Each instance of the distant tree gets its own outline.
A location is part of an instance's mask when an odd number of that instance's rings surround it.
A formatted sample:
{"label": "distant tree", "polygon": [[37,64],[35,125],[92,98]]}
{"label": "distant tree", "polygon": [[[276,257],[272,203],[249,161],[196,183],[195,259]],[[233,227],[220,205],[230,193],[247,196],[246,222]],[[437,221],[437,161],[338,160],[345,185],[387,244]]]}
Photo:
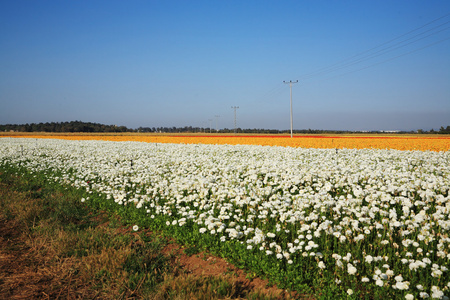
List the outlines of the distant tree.
{"label": "distant tree", "polygon": [[450,134],[450,126],[447,126],[445,129],[442,125],[439,131],[440,134]]}

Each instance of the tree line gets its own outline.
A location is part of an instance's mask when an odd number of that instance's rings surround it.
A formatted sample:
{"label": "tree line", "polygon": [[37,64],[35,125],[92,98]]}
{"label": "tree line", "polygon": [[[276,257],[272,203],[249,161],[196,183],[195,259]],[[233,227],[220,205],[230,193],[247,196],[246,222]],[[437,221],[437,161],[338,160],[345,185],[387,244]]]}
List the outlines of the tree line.
{"label": "tree line", "polygon": [[16,124],[12,124],[0,125],[0,131],[32,132],[84,132],[88,133],[91,132],[95,133],[106,132],[131,132],[135,131],[124,126],[108,125],[88,122],[74,121],[69,122],[55,122],[23,124],[18,125]]}
{"label": "tree line", "polygon": [[[140,127],[136,129],[127,128],[126,126],[106,125],[97,123],[77,121],[69,122],[55,122],[23,124],[12,124],[0,125],[0,131],[31,132],[73,132],[100,133],[104,132],[109,133],[132,132],[155,133],[241,133],[277,134],[289,134],[291,130],[263,129],[240,129],[242,128],[230,129],[226,128],[217,130],[211,128],[186,126],[182,127]],[[356,131],[321,130],[307,129],[292,131],[296,134],[327,134],[351,133]],[[427,131],[420,129],[416,131],[402,131],[397,133],[442,134],[450,134],[450,126],[442,127],[437,131],[433,129]],[[385,133],[381,131],[373,131],[370,133]]]}
{"label": "tree line", "polygon": [[429,131],[428,132],[421,129],[420,129],[416,132],[420,133],[424,133],[439,134],[450,134],[450,126],[447,126],[445,129],[442,125],[439,130],[440,131],[434,131],[436,130],[432,129]]}
{"label": "tree line", "polygon": [[[249,128],[245,129],[239,128],[233,129],[225,128],[217,130],[207,127],[198,127],[187,126],[183,127],[140,127],[136,130],[139,132],[154,133],[231,133],[247,133],[251,134],[255,133],[262,134],[286,134],[290,133],[290,130],[266,129],[255,128],[251,129]],[[303,130],[293,130],[293,133],[319,134],[328,133],[345,133],[345,131],[325,130],[319,130],[305,129]]]}

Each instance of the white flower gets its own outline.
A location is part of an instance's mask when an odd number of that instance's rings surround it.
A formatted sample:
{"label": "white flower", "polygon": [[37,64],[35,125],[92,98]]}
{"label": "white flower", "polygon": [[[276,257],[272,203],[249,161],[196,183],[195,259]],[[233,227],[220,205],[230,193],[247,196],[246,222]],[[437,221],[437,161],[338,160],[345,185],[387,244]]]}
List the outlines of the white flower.
{"label": "white flower", "polygon": [[348,272],[350,275],[354,275],[357,271],[357,269],[351,264],[349,263],[347,264]]}
{"label": "white flower", "polygon": [[409,269],[414,271],[419,268],[419,264],[415,262],[413,262],[409,264]]}
{"label": "white flower", "polygon": [[405,299],[408,300],[413,300],[414,298],[415,297],[411,294],[407,294],[406,296],[405,294]]}
{"label": "white flower", "polygon": [[347,255],[341,259],[348,261],[346,262],[349,262],[352,255],[350,254],[352,253],[347,253]]}
{"label": "white flower", "polygon": [[[123,143],[84,141],[61,141],[0,139],[0,166],[4,160],[28,166],[33,174],[53,169],[58,172],[58,176],[46,172],[52,181],[111,198],[112,205],[127,205],[131,210],[141,206],[150,218],[171,225],[205,227],[211,237],[222,241],[242,239],[249,252],[270,250],[280,258],[292,262],[297,255],[307,257],[314,253],[319,270],[322,266],[323,237],[338,241],[336,251],[345,257],[335,256],[335,264],[327,263],[325,268],[347,268],[349,276],[358,274],[363,282],[370,278],[376,285],[404,289],[403,295],[438,297],[449,290],[447,263],[450,258],[448,251],[448,211],[450,200],[446,192],[450,183],[449,152],[342,149],[337,156],[325,149],[313,149],[236,145],[182,145],[127,142]],[[369,238],[374,249],[391,246],[389,257],[371,253],[362,253],[355,241]],[[433,281],[422,282],[415,279],[417,271],[428,273]],[[18,144],[37,149],[17,156]],[[422,283],[425,287],[408,292],[409,282]],[[394,276],[406,272],[413,272],[403,279],[394,281]],[[276,245],[269,247],[267,240],[273,241],[279,237]],[[436,257],[440,263],[436,267],[431,259]],[[393,235],[392,229],[398,231],[400,239]],[[355,257],[347,256],[346,252],[359,254]],[[383,265],[387,260],[393,269]],[[79,200],[89,202],[90,198],[86,197]],[[132,158],[135,166],[129,166]],[[431,283],[437,285],[432,290]]]}
{"label": "white flower", "polygon": [[444,294],[437,286],[432,286],[431,290],[432,292],[432,293],[431,297],[434,298],[440,299],[441,298],[445,295]]}
{"label": "white flower", "polygon": [[348,295],[352,295],[353,294],[353,290],[352,289],[348,289],[347,291]]}
{"label": "white flower", "polygon": [[325,269],[326,266],[325,265],[323,261],[319,261],[318,266],[320,269]]}
{"label": "white flower", "polygon": [[405,281],[401,282],[402,281],[398,281],[395,285],[396,288],[400,290],[407,290],[409,287],[409,282]]}
{"label": "white flower", "polygon": [[432,271],[431,276],[434,277],[439,277],[441,276],[443,272],[440,270],[436,269],[432,269]]}
{"label": "white flower", "polygon": [[132,231],[138,231],[139,229],[138,225],[134,225],[132,229],[134,230]]}

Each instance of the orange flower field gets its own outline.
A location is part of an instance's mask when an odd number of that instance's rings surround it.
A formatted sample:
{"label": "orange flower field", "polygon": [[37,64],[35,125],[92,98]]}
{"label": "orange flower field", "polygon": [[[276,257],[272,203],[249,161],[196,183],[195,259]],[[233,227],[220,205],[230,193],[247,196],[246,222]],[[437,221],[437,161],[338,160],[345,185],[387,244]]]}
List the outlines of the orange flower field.
{"label": "orange flower field", "polygon": [[425,137],[417,135],[393,136],[347,136],[343,135],[337,136],[307,136],[301,135],[290,138],[290,136],[240,135],[233,136],[219,135],[173,135],[117,134],[46,134],[38,135],[14,133],[12,134],[2,134],[0,137],[52,138],[58,139],[77,140],[96,140],[119,141],[132,141],[154,143],[173,143],[196,144],[228,144],[232,145],[239,144],[292,147],[313,148],[364,149],[362,148],[385,149],[409,150],[432,151],[446,151],[450,150],[450,137],[436,136],[427,136]]}
{"label": "orange flower field", "polygon": [[[355,135],[290,136],[282,135],[219,135],[119,133],[84,134],[76,133],[4,133],[0,137],[0,179],[7,183],[20,178],[25,185],[60,198],[61,203],[69,199],[89,208],[93,214],[106,213],[116,216],[137,235],[152,231],[182,241],[184,245],[194,245],[198,249],[206,249],[229,259],[234,259],[251,272],[272,278],[281,286],[303,293],[307,285],[322,287],[330,285],[330,291],[341,293],[334,299],[347,299],[348,291],[355,289],[355,299],[371,297],[375,299],[448,299],[450,284],[450,166],[449,137],[444,135],[412,134],[383,135],[379,134]],[[386,148],[421,150],[427,151],[399,151]],[[256,145],[278,145],[287,147],[265,147]]]}

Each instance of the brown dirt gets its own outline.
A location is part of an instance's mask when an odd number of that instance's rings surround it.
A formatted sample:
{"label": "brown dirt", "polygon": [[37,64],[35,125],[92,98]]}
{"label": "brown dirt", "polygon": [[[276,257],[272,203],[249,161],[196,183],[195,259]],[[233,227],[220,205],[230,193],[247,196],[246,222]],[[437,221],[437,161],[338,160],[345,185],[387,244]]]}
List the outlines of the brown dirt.
{"label": "brown dirt", "polygon": [[[56,261],[51,252],[44,253],[40,253],[39,243],[29,246],[29,239],[24,233],[20,231],[20,225],[13,220],[8,220],[0,215],[0,299],[54,299],[59,298],[63,295],[68,299],[78,298],[74,295],[83,296],[88,296],[87,290],[77,287],[72,287],[70,283],[71,273],[70,271],[75,262],[70,259],[65,259]],[[75,288],[79,291],[76,293],[70,288]]]}
{"label": "brown dirt", "polygon": [[[95,297],[94,291],[81,282],[75,282],[74,277],[74,270],[78,269],[80,262],[76,259],[69,257],[63,258],[59,257],[52,246],[52,241],[41,238],[32,237],[27,227],[15,218],[8,217],[4,211],[0,211],[0,299],[82,299]],[[3,183],[0,187],[0,197],[17,200],[26,199],[24,194],[12,192]],[[36,203],[29,203],[28,207],[31,211]]]}
{"label": "brown dirt", "polygon": [[[20,231],[20,225],[13,220],[8,220],[0,214],[0,299],[71,299],[104,298],[104,295],[96,295],[94,290],[76,280],[72,271],[76,269],[80,262],[73,258],[57,258],[48,249],[42,250],[39,244],[46,241],[31,241],[29,236]],[[172,258],[172,262],[178,268],[177,273],[198,276],[226,276],[235,282],[232,283],[244,290],[258,290],[264,294],[274,296],[280,299],[287,299],[291,298],[287,292],[274,286],[268,286],[268,281],[257,278],[248,278],[244,271],[236,268],[225,260],[202,252],[189,256],[184,253],[182,246],[171,242],[161,251],[167,256]],[[120,228],[119,230],[129,234],[132,228]]]}
{"label": "brown dirt", "polygon": [[[300,296],[294,292],[290,293],[273,285],[269,285],[268,281],[257,277],[253,277],[242,270],[237,268],[233,265],[222,258],[208,254],[207,252],[201,252],[191,255],[186,255],[184,252],[183,247],[171,241],[162,251],[168,257],[175,256],[173,263],[181,267],[184,272],[190,274],[197,276],[232,276],[235,285],[247,290],[258,290],[266,294],[274,296],[278,296],[279,299],[287,299]],[[308,299],[303,297],[301,298]]]}

